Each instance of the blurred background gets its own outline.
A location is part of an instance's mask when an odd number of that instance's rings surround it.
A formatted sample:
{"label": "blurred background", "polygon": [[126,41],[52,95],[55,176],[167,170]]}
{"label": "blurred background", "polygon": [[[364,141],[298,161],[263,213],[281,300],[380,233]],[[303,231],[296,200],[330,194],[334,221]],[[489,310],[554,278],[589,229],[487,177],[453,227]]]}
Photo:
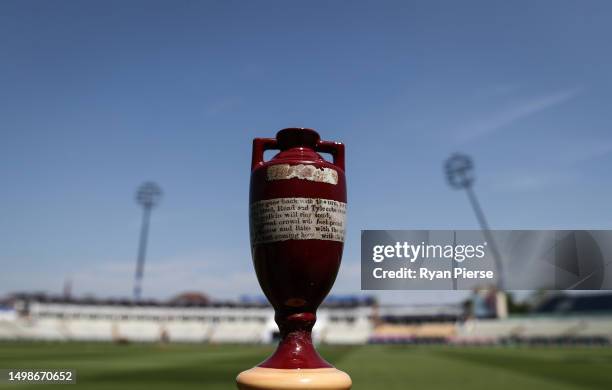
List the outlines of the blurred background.
{"label": "blurred background", "polygon": [[491,229],[609,229],[609,167],[612,162],[610,49],[612,3],[605,1],[318,1],[305,3],[272,1],[6,1],[0,2],[0,326],[0,367],[76,367],[79,385],[90,389],[164,387],[231,389],[235,374],[258,363],[271,351],[278,334],[271,310],[260,292],[251,263],[248,235],[248,187],[252,137],[272,137],[280,128],[296,126],[316,128],[324,139],[344,142],[347,148],[348,224],[343,262],[334,290],[320,311],[314,337],[324,356],[353,377],[355,389],[396,388],[608,388],[612,383],[612,295],[602,292],[500,291],[486,287],[472,291],[413,291],[369,292],[360,290],[359,242],[361,229],[477,229],[483,225],[465,193],[448,186],[443,163],[457,152],[473,161],[474,191]]}

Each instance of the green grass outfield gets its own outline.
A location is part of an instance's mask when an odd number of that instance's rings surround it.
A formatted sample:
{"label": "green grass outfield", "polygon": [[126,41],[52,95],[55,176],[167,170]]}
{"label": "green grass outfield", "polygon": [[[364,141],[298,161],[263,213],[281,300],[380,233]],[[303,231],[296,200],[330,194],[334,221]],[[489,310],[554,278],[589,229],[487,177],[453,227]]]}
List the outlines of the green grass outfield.
{"label": "green grass outfield", "polygon": [[[515,390],[612,389],[612,348],[562,347],[495,347],[393,346],[372,345],[368,346],[346,347],[323,346],[319,348],[322,355],[339,368],[349,373],[354,381],[354,389],[477,390]],[[266,346],[193,345],[167,345],[145,344],[121,345],[89,343],[25,343],[0,343],[0,368],[68,368],[77,370],[78,385],[0,385],[0,388],[27,389],[60,388],[152,390],[163,389],[234,389],[234,379],[237,373],[258,363],[270,353],[273,348]]]}

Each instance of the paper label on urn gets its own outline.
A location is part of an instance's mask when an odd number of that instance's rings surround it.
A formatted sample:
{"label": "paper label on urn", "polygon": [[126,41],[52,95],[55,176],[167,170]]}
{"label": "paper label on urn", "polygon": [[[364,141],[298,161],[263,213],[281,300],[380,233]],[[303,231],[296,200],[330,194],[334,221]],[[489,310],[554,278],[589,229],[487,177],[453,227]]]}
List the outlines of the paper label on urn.
{"label": "paper label on urn", "polygon": [[343,242],[345,229],[346,203],[333,200],[316,198],[277,198],[255,202],[250,205],[251,241],[253,245],[264,243],[291,240],[325,240]]}
{"label": "paper label on urn", "polygon": [[291,164],[278,164],[267,167],[267,180],[271,181],[278,180],[285,180],[294,178],[336,185],[338,184],[338,174],[336,170],[324,167],[320,168],[313,165],[307,164],[289,165]]}

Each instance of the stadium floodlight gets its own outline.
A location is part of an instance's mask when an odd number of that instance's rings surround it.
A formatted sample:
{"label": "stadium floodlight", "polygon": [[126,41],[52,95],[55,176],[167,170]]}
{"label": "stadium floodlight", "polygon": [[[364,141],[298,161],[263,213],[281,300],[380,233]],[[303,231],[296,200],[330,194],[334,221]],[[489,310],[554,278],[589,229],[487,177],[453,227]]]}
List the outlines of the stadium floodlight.
{"label": "stadium floodlight", "polygon": [[148,238],[151,211],[158,203],[162,194],[161,188],[155,182],[144,182],[138,189],[136,193],[136,200],[143,208],[143,215],[141,227],[138,251],[133,293],[133,297],[135,301],[140,301],[142,290],[142,281],[144,273],[144,268]]}
{"label": "stadium floodlight", "polygon": [[456,189],[464,189],[472,186],[474,179],[473,169],[474,169],[472,160],[469,156],[457,153],[456,153],[447,160],[445,164],[445,172],[450,186]]}
{"label": "stadium floodlight", "polygon": [[475,179],[473,162],[470,156],[459,153],[455,153],[445,161],[444,168],[447,180],[450,186],[455,189],[465,189],[467,193],[470,202],[485,238],[489,244],[499,277],[497,279],[497,286],[499,290],[504,290],[503,273],[503,266],[500,255],[486,218],[474,191],[473,186]]}

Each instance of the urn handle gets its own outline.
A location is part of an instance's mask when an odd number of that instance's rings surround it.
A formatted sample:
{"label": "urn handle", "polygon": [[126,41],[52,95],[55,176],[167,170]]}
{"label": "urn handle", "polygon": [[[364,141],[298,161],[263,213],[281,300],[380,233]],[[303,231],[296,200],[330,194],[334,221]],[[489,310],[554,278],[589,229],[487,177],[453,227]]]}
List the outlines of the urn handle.
{"label": "urn handle", "polygon": [[320,141],[317,143],[316,150],[317,152],[328,153],[332,155],[333,159],[333,164],[340,168],[343,171],[345,171],[345,151],[344,144],[339,142],[329,141]]}
{"label": "urn handle", "polygon": [[277,142],[276,138],[255,138],[253,141],[252,159],[252,163],[251,168],[253,170],[264,162],[264,152],[267,150],[278,149]]}
{"label": "urn handle", "polygon": [[[323,153],[328,153],[332,155],[333,159],[333,164],[335,165],[343,171],[345,170],[345,153],[344,144],[337,142],[316,140],[315,151]],[[264,162],[264,152],[267,150],[279,149],[278,141],[274,138],[255,138],[253,141],[252,160],[251,169],[253,170]]]}

